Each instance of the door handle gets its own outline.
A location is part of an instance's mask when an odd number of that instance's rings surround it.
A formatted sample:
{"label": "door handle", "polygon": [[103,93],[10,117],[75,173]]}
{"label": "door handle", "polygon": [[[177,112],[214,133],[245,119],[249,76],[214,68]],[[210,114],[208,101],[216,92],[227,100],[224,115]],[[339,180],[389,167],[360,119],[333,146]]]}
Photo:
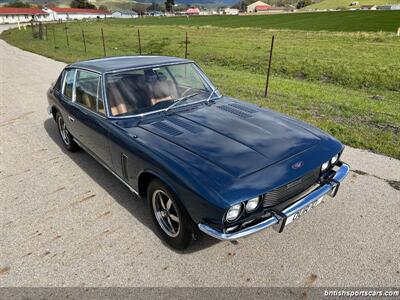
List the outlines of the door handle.
{"label": "door handle", "polygon": [[69,116],[68,115],[68,120],[69,118],[70,122],[74,122],[75,120],[73,117]]}

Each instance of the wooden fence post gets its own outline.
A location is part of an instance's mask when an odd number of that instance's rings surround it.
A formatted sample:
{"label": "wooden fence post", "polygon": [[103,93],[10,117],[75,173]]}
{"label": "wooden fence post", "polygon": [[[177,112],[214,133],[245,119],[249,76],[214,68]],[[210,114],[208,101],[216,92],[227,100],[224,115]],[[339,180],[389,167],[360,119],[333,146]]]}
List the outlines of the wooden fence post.
{"label": "wooden fence post", "polygon": [[267,97],[268,95],[269,78],[270,74],[271,65],[273,49],[274,44],[274,40],[275,36],[273,34],[271,42],[271,46],[269,56],[268,68],[267,73],[267,77],[266,81],[264,97]]}
{"label": "wooden fence post", "polygon": [[142,54],[141,41],[140,35],[140,31],[139,28],[137,32],[138,36],[138,40],[139,54],[141,55]]}
{"label": "wooden fence post", "polygon": [[107,56],[106,53],[105,41],[104,36],[103,28],[101,28],[102,39],[103,45],[104,56]]}
{"label": "wooden fence post", "polygon": [[48,41],[48,27],[46,23],[45,28],[45,33],[46,41]]}
{"label": "wooden fence post", "polygon": [[43,26],[42,22],[39,22],[39,39],[42,40],[43,40]]}
{"label": "wooden fence post", "polygon": [[188,53],[188,34],[186,31],[185,46],[185,59],[187,59]]}
{"label": "wooden fence post", "polygon": [[85,30],[81,29],[83,42],[84,46],[85,55],[87,52],[87,50],[85,36],[84,31]]}
{"label": "wooden fence post", "polygon": [[66,37],[67,45],[69,48],[69,42],[68,31],[67,24],[65,24],[65,31]]}
{"label": "wooden fence post", "polygon": [[56,48],[56,42],[55,31],[54,26],[52,26],[52,30],[54,43],[54,47],[56,50],[57,46]]}

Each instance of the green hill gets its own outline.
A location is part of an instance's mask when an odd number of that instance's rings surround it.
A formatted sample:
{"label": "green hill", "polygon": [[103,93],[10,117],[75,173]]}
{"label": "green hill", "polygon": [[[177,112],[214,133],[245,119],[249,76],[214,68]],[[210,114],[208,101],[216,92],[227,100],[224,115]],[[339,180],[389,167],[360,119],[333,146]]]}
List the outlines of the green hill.
{"label": "green hill", "polygon": [[351,0],[323,0],[323,1],[311,5],[306,7],[305,9],[335,9],[340,7],[351,8],[355,8],[359,7],[363,5],[378,5],[395,4],[399,4],[400,0],[353,0],[359,2],[359,6],[350,6],[351,2],[354,2]]}

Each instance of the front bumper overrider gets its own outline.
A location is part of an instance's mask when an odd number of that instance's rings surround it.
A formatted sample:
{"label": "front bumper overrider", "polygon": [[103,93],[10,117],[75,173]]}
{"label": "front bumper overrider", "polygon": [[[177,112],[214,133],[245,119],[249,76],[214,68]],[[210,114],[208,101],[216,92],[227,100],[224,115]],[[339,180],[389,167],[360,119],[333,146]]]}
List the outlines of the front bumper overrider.
{"label": "front bumper overrider", "polygon": [[322,197],[328,194],[333,198],[336,194],[340,184],[348,174],[350,170],[350,166],[342,162],[337,171],[336,169],[334,176],[326,180],[325,183],[304,197],[295,202],[279,212],[274,214],[270,217],[256,224],[232,233],[226,233],[216,229],[206,224],[200,223],[198,226],[201,231],[215,238],[222,240],[234,240],[245,237],[270,227],[274,226],[280,233],[283,229],[287,219],[308,206]]}

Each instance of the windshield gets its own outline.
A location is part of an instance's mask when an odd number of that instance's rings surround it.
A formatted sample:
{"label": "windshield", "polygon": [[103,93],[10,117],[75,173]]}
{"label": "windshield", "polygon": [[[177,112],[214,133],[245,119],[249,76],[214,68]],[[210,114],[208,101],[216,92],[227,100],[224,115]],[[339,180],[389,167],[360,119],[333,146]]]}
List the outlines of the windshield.
{"label": "windshield", "polygon": [[202,100],[207,100],[213,89],[202,77],[198,68],[192,63],[182,64],[131,70],[119,73],[106,75],[106,90],[110,113],[113,116],[126,116],[139,114],[166,109],[172,105],[177,106]]}

